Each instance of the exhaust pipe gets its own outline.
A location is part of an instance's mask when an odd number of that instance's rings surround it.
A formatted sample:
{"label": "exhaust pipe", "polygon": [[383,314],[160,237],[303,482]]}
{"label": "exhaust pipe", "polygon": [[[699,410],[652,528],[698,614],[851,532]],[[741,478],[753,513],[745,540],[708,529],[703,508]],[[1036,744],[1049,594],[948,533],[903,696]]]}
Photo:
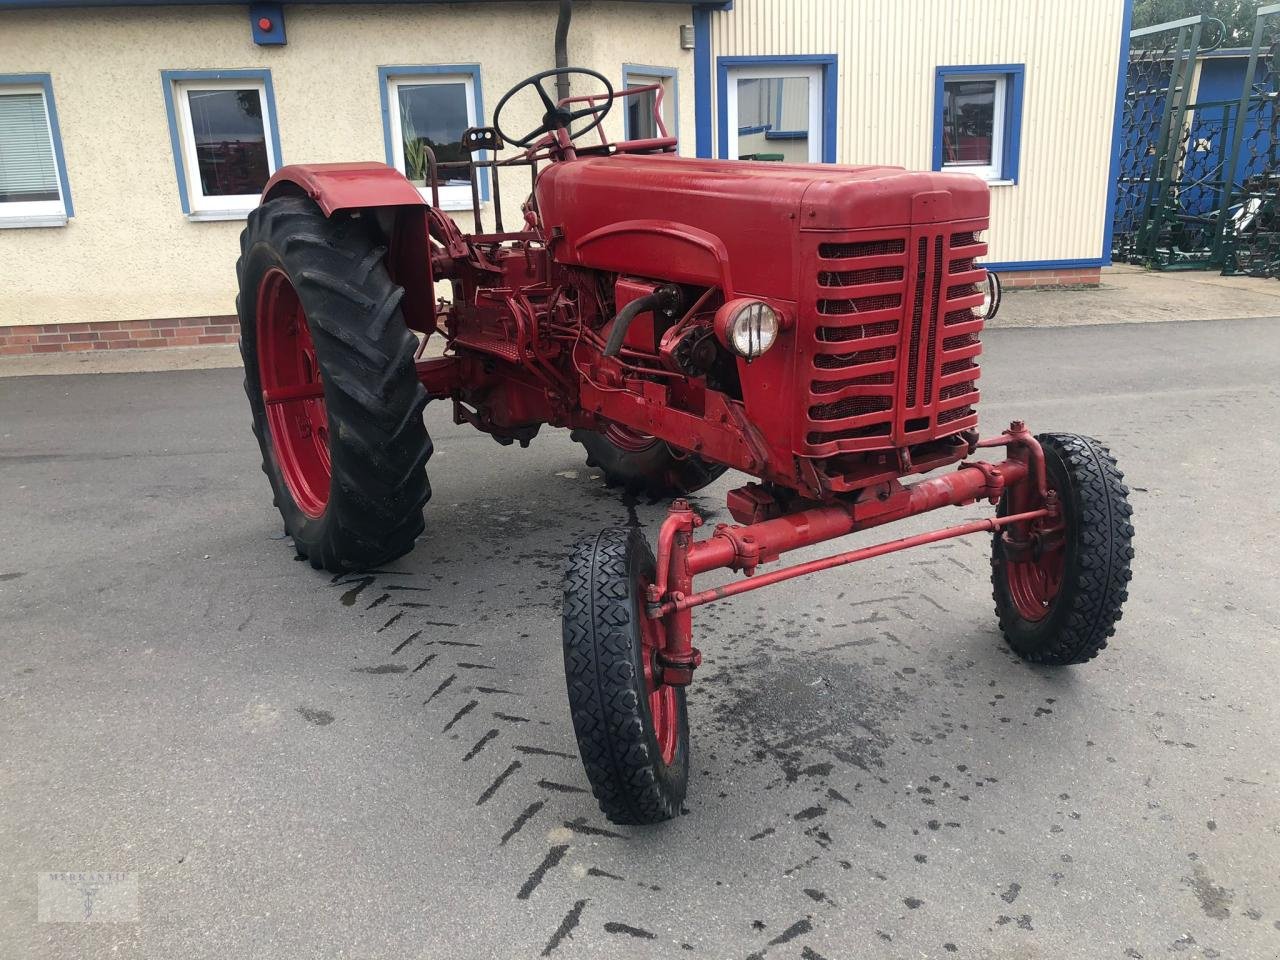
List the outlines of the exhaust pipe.
{"label": "exhaust pipe", "polygon": [[[567,49],[567,39],[572,13],[572,0],[560,0],[558,17],[555,35],[555,64],[557,68],[562,69],[569,67]],[[570,79],[566,76],[562,75],[557,78],[556,84],[558,100],[563,100],[570,96]]]}

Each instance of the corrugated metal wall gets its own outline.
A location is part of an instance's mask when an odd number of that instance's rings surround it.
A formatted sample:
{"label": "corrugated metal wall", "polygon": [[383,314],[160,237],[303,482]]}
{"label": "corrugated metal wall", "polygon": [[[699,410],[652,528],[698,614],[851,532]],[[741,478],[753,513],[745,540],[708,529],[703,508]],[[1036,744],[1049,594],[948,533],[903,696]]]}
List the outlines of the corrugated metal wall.
{"label": "corrugated metal wall", "polygon": [[1025,63],[1020,183],[992,188],[991,262],[1098,258],[1103,249],[1118,65],[1126,0],[1076,0],[1072,3],[1022,0],[737,0],[732,10],[711,16],[712,57],[832,53],[838,55],[837,160],[850,163],[889,163],[927,170],[932,162],[935,69],[939,66]]}

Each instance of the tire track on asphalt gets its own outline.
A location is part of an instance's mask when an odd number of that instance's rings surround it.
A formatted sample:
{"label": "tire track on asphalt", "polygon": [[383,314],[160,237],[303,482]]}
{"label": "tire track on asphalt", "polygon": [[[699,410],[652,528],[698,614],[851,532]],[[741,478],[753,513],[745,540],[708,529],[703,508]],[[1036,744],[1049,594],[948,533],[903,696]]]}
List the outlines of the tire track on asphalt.
{"label": "tire track on asphalt", "polygon": [[[531,901],[550,875],[562,869],[574,847],[573,836],[592,841],[627,842],[629,834],[590,822],[576,798],[591,793],[584,787],[547,776],[543,770],[526,775],[526,761],[576,765],[577,754],[525,742],[509,742],[509,761],[476,797],[475,806],[496,802],[509,783],[519,780],[545,794],[523,805],[494,844],[504,849],[528,832],[529,825],[550,816],[557,825],[548,836],[563,838],[546,849],[513,896],[520,901]],[[434,605],[406,600],[396,612],[372,629],[374,637],[396,628],[414,628],[390,648],[391,656],[400,656],[411,648],[434,647],[414,668],[399,673],[408,682],[418,674],[444,675],[421,705],[445,719],[441,733],[460,732],[471,723],[482,719],[482,698],[522,697],[518,691],[499,686],[458,683],[468,672],[497,671],[495,664],[453,658],[449,653],[483,649],[482,643],[439,636],[423,639],[428,627],[456,629],[455,622],[426,620],[417,613]],[[352,607],[363,592],[378,593],[376,601],[355,612],[362,618],[389,601],[386,590],[429,590],[403,582],[382,586],[374,575],[343,580],[335,577],[334,584],[345,589],[340,598],[343,604]],[[574,900],[541,954],[550,957],[578,929],[590,897]],[[653,894],[663,889],[659,884],[629,880],[597,863],[575,868],[578,880],[611,885],[622,882]],[[806,825],[804,837],[826,851],[832,839],[821,825],[827,808],[813,805],[794,814],[792,820]],[[754,959],[811,931],[813,914],[808,914],[748,956]],[[641,941],[657,938],[646,927],[610,918],[599,929],[608,936],[622,935]],[[458,762],[469,763],[502,738],[500,727],[484,729]],[[547,725],[545,720],[495,709],[487,715],[516,730],[531,724]],[[816,854],[780,873],[789,877],[818,863],[820,856]],[[809,906],[834,907],[834,902],[810,886]],[[582,853],[607,865],[612,858],[607,849],[593,846]],[[831,772],[829,764],[810,765],[786,778],[793,781],[799,775]],[[779,742],[775,751],[789,759],[790,742]],[[850,801],[833,788],[828,788],[832,798],[850,806]],[[887,618],[875,610],[862,620],[873,623]],[[773,835],[777,830],[770,826],[752,839]],[[821,956],[805,947],[806,955]]]}

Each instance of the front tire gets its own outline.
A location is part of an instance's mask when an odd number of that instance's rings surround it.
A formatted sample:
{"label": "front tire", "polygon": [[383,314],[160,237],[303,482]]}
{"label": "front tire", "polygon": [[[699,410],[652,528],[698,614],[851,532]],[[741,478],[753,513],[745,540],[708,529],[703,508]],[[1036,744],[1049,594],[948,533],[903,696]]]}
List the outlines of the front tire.
{"label": "front tire", "polygon": [[[1087,662],[1105,648],[1121,616],[1131,575],[1133,529],[1127,488],[1115,460],[1106,447],[1092,438],[1070,434],[1042,434],[1037,437],[1044,451],[1049,487],[1058,494],[1064,527],[1061,548],[1043,551],[1038,558],[1018,563],[1006,557],[1002,535],[997,532],[993,539],[992,572],[996,611],[1005,641],[1023,659],[1040,664],[1061,665]],[[1001,516],[1011,512],[1007,492],[998,509]]]}
{"label": "front tire", "polygon": [[563,602],[563,644],[568,698],[582,761],[601,811],[616,824],[653,824],[677,816],[687,790],[689,766],[689,736],[685,689],[656,683],[654,666],[659,640],[658,623],[644,616],[645,587],[654,581],[655,565],[653,554],[641,531],[634,529],[608,529],[577,547],[568,563]]}
{"label": "front tire", "polygon": [[655,500],[684,496],[711,484],[725,472],[726,466],[710,462],[695,454],[678,451],[661,439],[615,424],[601,432],[574,430],[570,437],[586,449],[588,466],[600,469],[608,486],[620,486],[629,493],[637,493]]}
{"label": "front tire", "polygon": [[421,415],[428,397],[415,372],[416,339],[406,326],[399,304],[403,290],[391,281],[383,261],[385,251],[370,222],[341,212],[328,219],[308,198],[288,196],[271,200],[249,214],[238,261],[240,342],[253,425],[276,504],[298,553],[316,567],[338,572],[369,568],[408,552],[424,528],[422,509],[431,493],[424,467],[433,450]]}

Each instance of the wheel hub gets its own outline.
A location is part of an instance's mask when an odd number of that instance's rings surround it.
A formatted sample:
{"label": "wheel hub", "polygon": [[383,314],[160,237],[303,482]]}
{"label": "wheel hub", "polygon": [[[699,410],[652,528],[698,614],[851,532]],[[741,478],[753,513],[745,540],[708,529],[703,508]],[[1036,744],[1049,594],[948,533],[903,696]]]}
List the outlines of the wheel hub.
{"label": "wheel hub", "polygon": [[[642,615],[640,619],[643,648],[641,652],[650,716],[663,762],[669,765],[673,763],[679,739],[679,721],[676,688],[662,681],[662,673],[659,663],[659,655],[662,645],[662,621]],[[639,596],[646,596],[648,584],[642,582]]]}

